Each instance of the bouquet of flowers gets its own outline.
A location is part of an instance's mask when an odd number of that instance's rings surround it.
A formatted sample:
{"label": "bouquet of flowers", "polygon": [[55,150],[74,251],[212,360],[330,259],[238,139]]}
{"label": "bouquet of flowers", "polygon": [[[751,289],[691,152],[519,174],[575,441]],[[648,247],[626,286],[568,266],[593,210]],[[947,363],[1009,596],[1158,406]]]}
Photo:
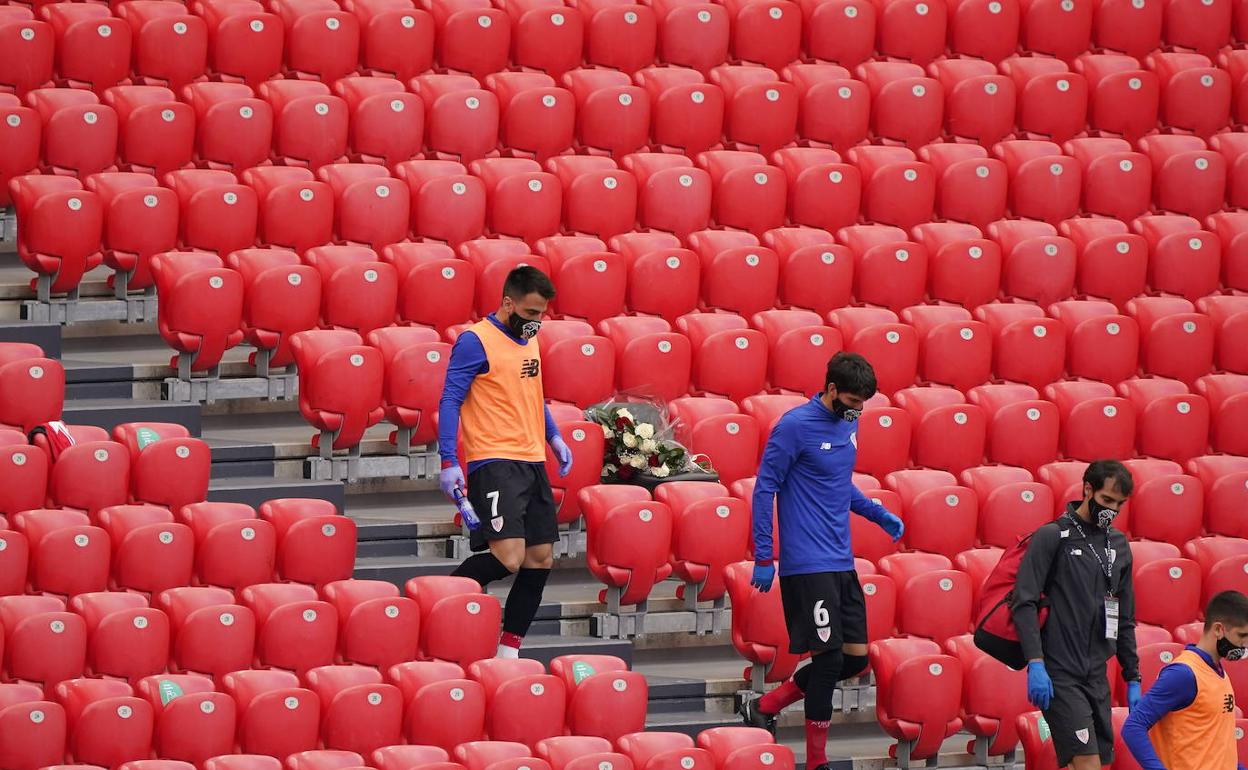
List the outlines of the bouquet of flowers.
{"label": "bouquet of flowers", "polygon": [[671,429],[667,426],[661,407],[647,403],[630,403],[609,402],[587,409],[587,416],[602,427],[605,440],[604,462],[600,476],[604,482],[636,482],[640,476],[661,479],[683,473],[709,471],[709,466],[704,462],[696,462],[684,447],[670,439]]}

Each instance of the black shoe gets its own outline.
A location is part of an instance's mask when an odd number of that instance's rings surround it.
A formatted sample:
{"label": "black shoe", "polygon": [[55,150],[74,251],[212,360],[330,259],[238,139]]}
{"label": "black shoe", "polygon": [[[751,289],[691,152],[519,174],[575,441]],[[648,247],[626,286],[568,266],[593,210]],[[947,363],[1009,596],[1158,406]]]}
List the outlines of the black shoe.
{"label": "black shoe", "polygon": [[777,715],[764,713],[759,710],[757,705],[762,696],[748,698],[743,698],[737,710],[745,725],[765,729],[774,736],[776,735]]}

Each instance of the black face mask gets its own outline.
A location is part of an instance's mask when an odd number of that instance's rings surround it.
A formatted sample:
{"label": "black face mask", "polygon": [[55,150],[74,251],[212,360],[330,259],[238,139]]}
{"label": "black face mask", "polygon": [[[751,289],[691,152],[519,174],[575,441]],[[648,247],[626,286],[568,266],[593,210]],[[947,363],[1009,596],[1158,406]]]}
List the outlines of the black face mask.
{"label": "black face mask", "polygon": [[1088,499],[1088,506],[1089,512],[1098,528],[1104,530],[1108,528],[1119,514],[1119,512],[1102,505],[1096,501],[1095,496]]}
{"label": "black face mask", "polygon": [[1228,638],[1224,637],[1217,640],[1217,651],[1220,657],[1232,662],[1242,660],[1248,652],[1245,648],[1233,645]]}
{"label": "black face mask", "polygon": [[846,422],[853,422],[858,420],[863,410],[854,409],[850,408],[837,398],[834,398],[832,402],[832,412]]}
{"label": "black face mask", "polygon": [[534,337],[538,334],[542,322],[539,320],[528,320],[523,318],[518,314],[514,312],[508,318],[507,324],[510,331],[516,338],[528,340]]}

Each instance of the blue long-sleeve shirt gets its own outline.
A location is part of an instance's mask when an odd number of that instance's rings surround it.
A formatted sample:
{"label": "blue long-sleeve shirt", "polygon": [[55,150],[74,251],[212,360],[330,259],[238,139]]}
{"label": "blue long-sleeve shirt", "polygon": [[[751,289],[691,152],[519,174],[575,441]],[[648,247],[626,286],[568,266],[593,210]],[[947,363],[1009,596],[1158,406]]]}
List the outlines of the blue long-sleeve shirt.
{"label": "blue long-sleeve shirt", "polygon": [[[1183,665],[1168,665],[1162,669],[1156,681],[1138,705],[1129,715],[1122,728],[1122,738],[1142,770],[1167,770],[1157,755],[1148,734],[1150,729],[1170,712],[1182,710],[1191,705],[1197,694],[1196,678],[1190,667]],[[1222,667],[1204,651],[1194,645],[1188,645],[1186,649],[1196,652],[1206,664],[1220,675],[1225,676]],[[1242,764],[1237,766],[1238,770],[1244,770]]]}
{"label": "blue long-sleeve shirt", "polygon": [[757,477],[752,503],[755,559],[766,560],[773,558],[772,505],[778,498],[778,520],[783,549],[779,562],[780,575],[790,575],[854,570],[854,564],[848,515],[850,510],[878,524],[888,511],[862,494],[851,481],[857,453],[857,425],[832,413],[816,395],[810,402],[789,411],[773,426]]}
{"label": "blue long-sleeve shirt", "polygon": [[[461,407],[476,376],[489,372],[489,362],[482,344],[475,332],[463,331],[453,345],[443,392],[439,404],[438,440],[440,457],[443,462],[458,463],[457,444]],[[549,443],[560,432],[547,405],[544,409],[546,439]],[[515,337],[507,327],[491,314],[488,319],[518,345],[525,346],[530,340]],[[488,458],[469,463],[466,472],[470,473],[495,459]]]}

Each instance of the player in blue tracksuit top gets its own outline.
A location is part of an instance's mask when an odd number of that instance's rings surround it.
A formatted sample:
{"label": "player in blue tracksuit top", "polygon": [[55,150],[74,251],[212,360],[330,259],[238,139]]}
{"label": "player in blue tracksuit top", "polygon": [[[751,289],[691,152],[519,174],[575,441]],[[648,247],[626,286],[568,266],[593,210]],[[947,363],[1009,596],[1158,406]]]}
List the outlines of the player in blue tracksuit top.
{"label": "player in blue tracksuit top", "polygon": [[867,632],[865,603],[855,569],[848,518],[851,511],[876,523],[897,541],[905,528],[899,518],[858,491],[851,480],[857,452],[856,422],[866,401],[876,393],[876,378],[870,365],[860,354],[836,353],[828,365],[824,392],[785,414],[772,429],[757,476],[753,500],[753,529],[756,561],[752,583],[760,591],[769,591],[775,579],[772,524],[773,502],[777,500],[780,535],[784,551],[779,565],[781,595],[792,654],[812,653],[812,662],[767,695],[741,703],[741,714],[747,724],[775,731],[776,714],[785,707],[805,698],[807,768],[827,770],[826,743],[835,683],[861,673],[867,666]]}

